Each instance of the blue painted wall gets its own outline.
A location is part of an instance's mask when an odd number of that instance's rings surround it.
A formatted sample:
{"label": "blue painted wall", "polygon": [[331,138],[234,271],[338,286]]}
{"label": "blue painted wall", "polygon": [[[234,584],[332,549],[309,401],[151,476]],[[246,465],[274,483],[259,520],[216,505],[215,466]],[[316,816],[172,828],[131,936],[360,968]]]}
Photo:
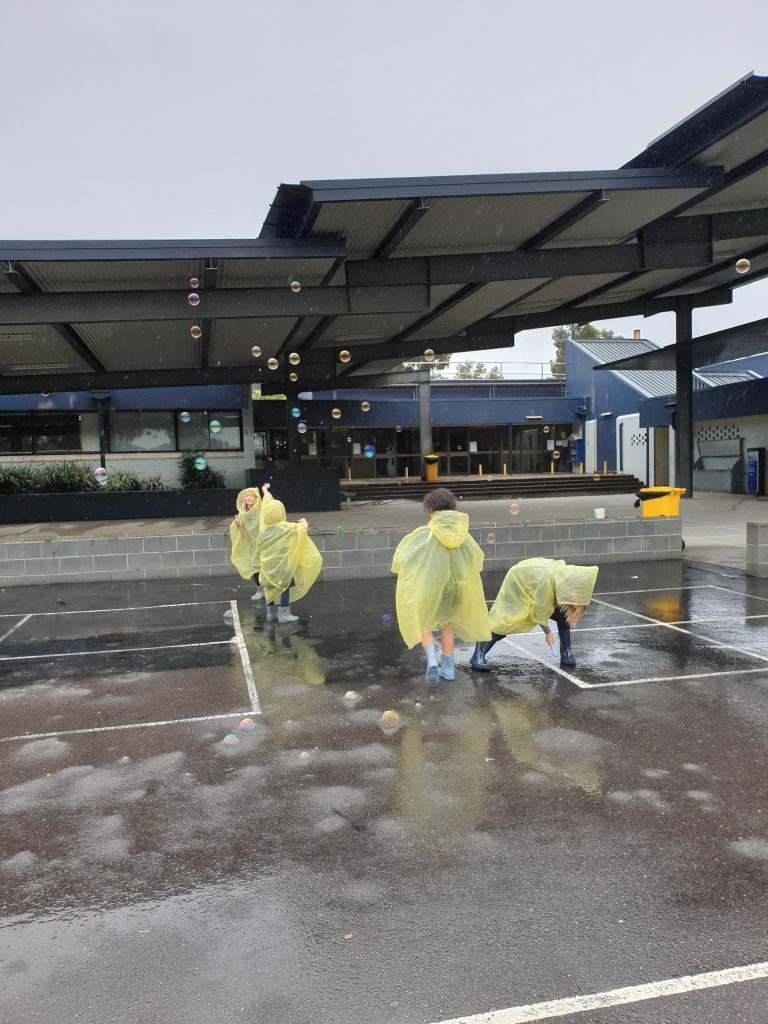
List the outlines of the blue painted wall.
{"label": "blue painted wall", "polygon": [[[768,379],[759,379],[693,392],[693,421],[712,420],[757,415],[766,415],[768,411]],[[674,395],[668,397],[644,400],[640,404],[640,426],[645,427],[670,425],[674,408],[668,404],[674,402]]]}
{"label": "blue painted wall", "polygon": [[[242,385],[216,385],[210,386],[122,390],[113,390],[108,407],[114,409],[131,410],[206,409],[228,410],[243,409],[247,407],[247,388]],[[0,395],[0,409],[7,412],[36,411],[92,411],[97,407],[88,392],[58,392],[45,396],[41,394]],[[45,386],[43,377],[40,386]]]}

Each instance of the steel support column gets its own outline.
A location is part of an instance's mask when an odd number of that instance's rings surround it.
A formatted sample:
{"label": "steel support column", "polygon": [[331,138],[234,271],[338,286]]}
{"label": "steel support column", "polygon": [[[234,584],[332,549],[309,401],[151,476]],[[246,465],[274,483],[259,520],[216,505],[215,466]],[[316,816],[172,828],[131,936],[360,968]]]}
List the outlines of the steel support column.
{"label": "steel support column", "polygon": [[419,376],[418,391],[419,397],[420,448],[422,467],[422,478],[424,478],[425,456],[432,453],[432,418],[431,395],[431,383],[429,371],[422,371]]}
{"label": "steel support column", "polygon": [[288,462],[292,468],[300,468],[301,462],[300,436],[297,427],[299,421],[291,415],[291,408],[298,403],[298,393],[290,394],[289,392],[286,397],[285,409],[286,417]]}
{"label": "steel support column", "polygon": [[676,387],[677,393],[675,447],[675,486],[686,488],[685,498],[693,498],[693,410],[692,406],[693,392],[692,376],[693,366],[692,331],[692,308],[690,302],[681,299],[676,314]]}

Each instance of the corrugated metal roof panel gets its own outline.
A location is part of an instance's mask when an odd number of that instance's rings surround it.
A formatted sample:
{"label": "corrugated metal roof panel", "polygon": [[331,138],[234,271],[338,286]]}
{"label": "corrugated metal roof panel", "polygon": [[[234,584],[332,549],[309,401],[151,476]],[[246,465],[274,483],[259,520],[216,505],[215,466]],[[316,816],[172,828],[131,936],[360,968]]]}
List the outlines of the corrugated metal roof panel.
{"label": "corrugated metal roof panel", "polygon": [[612,338],[610,339],[573,339],[573,343],[577,345],[591,356],[599,363],[607,363],[658,349],[657,344],[645,339],[630,339]]}
{"label": "corrugated metal roof panel", "polygon": [[675,394],[676,390],[676,376],[675,371],[667,370],[630,370],[628,371],[611,371],[611,373],[638,392],[647,397],[660,397]]}
{"label": "corrugated metal roof panel", "polygon": [[197,260],[93,261],[53,262],[26,262],[23,268],[44,292],[74,292],[167,289],[188,289],[190,277],[202,278],[203,262]]}

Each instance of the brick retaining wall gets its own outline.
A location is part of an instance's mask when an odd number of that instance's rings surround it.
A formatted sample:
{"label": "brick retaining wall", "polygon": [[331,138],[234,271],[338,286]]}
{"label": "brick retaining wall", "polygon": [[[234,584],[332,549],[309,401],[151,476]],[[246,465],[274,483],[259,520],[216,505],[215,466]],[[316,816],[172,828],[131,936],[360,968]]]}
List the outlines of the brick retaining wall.
{"label": "brick retaining wall", "polygon": [[[0,543],[0,587],[55,583],[204,577],[236,574],[229,560],[229,536],[224,533],[201,532],[176,535],[17,541],[10,539]],[[473,527],[471,532],[484,549],[486,570],[503,570],[516,561],[533,556],[561,558],[576,564],[604,564],[612,562],[682,558],[681,520],[631,518],[497,526],[493,524]],[[387,577],[394,549],[408,530],[380,529],[310,534],[324,557],[323,579]]]}

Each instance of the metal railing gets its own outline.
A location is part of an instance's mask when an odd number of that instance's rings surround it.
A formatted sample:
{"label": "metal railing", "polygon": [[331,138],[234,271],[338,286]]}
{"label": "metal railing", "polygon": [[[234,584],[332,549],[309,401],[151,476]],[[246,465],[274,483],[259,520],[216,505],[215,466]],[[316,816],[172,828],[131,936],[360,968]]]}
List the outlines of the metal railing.
{"label": "metal railing", "polygon": [[419,360],[404,364],[408,369],[429,370],[433,380],[499,381],[508,380],[551,381],[562,381],[565,377],[564,373],[553,374],[550,362],[500,361],[487,362],[483,360],[478,361],[454,360],[442,364],[437,361]]}

